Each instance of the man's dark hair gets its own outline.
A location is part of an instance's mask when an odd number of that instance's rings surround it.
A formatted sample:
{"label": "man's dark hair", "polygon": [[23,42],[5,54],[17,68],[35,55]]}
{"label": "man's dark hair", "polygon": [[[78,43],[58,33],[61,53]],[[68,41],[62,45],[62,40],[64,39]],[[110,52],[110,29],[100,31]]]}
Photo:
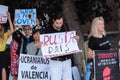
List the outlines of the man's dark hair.
{"label": "man's dark hair", "polygon": [[55,14],[54,12],[53,19],[55,21],[57,19],[63,18],[63,16],[62,12],[56,12]]}

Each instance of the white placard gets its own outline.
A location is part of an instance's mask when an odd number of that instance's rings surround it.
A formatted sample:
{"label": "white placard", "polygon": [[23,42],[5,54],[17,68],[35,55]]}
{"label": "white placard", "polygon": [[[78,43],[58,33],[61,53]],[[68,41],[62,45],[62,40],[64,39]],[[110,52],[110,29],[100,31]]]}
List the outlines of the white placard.
{"label": "white placard", "polygon": [[7,14],[6,14],[8,10],[8,6],[0,5],[0,23],[6,23],[7,21]]}
{"label": "white placard", "polygon": [[74,37],[76,36],[76,32],[75,31],[71,31],[69,32],[65,32],[57,33],[49,34],[45,34],[40,36],[40,39],[43,44],[42,43],[42,48],[41,48],[43,56],[46,57],[53,57],[65,55],[76,53],[81,51],[79,49],[77,43],[77,42]]}
{"label": "white placard", "polygon": [[39,56],[29,55],[24,54],[20,54],[19,68],[18,79],[19,80],[50,80],[49,66],[50,60],[49,59],[45,59]]}

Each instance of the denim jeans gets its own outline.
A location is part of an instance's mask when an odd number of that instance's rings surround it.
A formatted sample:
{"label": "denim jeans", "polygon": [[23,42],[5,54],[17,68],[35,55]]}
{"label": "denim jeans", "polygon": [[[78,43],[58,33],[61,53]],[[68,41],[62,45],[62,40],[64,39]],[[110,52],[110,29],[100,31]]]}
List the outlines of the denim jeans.
{"label": "denim jeans", "polygon": [[91,67],[90,63],[87,63],[86,66],[86,70],[84,74],[84,80],[90,80],[90,73],[91,75],[90,67]]}

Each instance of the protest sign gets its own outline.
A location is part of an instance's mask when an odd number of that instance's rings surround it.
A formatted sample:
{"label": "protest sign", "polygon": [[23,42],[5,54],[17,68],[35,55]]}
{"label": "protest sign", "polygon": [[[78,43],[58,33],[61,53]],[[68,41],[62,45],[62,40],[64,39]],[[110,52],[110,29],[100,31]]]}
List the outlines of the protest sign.
{"label": "protest sign", "polygon": [[7,16],[8,6],[0,5],[0,23],[6,23],[7,21]]}
{"label": "protest sign", "polygon": [[80,50],[79,49],[77,43],[77,42],[74,37],[76,36],[76,32],[75,31],[71,31],[69,32],[63,32],[59,33],[45,34],[40,36],[40,39],[42,43],[43,43],[41,48],[43,56],[46,57],[53,57],[65,55],[76,53],[82,51]]}
{"label": "protest sign", "polygon": [[45,59],[39,56],[30,55],[20,54],[19,68],[18,79],[19,80],[50,80],[49,65],[50,62],[49,59]]}
{"label": "protest sign", "polygon": [[103,50],[99,51],[95,51],[95,54],[94,67],[95,80],[119,80],[120,78],[118,78],[119,76],[119,63],[118,54],[118,50]]}
{"label": "protest sign", "polygon": [[36,25],[36,9],[16,9],[15,12],[15,17],[16,25]]}

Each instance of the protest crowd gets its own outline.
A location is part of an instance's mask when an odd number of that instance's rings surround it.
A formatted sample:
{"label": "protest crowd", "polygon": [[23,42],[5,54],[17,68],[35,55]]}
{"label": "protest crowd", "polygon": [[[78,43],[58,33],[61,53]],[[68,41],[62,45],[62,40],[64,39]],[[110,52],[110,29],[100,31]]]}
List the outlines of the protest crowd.
{"label": "protest crowd", "polygon": [[[37,17],[36,13],[36,9],[16,9],[15,12],[15,16],[13,22],[11,19],[11,14],[13,14],[8,11],[8,7],[3,5],[0,5],[0,11],[2,7],[3,8],[1,12],[0,13],[0,80],[9,80],[9,77],[11,74],[12,80],[82,80],[82,78],[83,77],[83,80],[120,80],[115,77],[118,76],[119,71],[114,74],[113,74],[116,69],[119,69],[119,65],[117,65],[119,61],[118,56],[118,50],[111,50],[111,45],[110,41],[106,38],[105,26],[105,22],[102,16],[96,17],[92,20],[91,25],[90,34],[89,32],[88,40],[85,42],[84,49],[79,49],[77,42],[80,38],[79,34],[76,34],[76,31],[72,31],[68,29],[67,25],[64,24],[64,18],[62,12],[57,12],[53,15],[52,20],[47,28],[43,31],[42,26],[40,26],[40,21]],[[82,53],[82,62],[83,72],[84,74],[85,75],[81,76],[76,67],[73,68],[74,64],[73,61],[73,57],[74,53],[78,54]],[[3,29],[7,26],[9,26],[9,30],[7,30]],[[120,45],[120,40],[118,43],[119,47]],[[102,75],[99,77],[97,76]],[[8,23],[8,25],[5,24]],[[74,70],[78,71],[73,72],[75,71]]]}

